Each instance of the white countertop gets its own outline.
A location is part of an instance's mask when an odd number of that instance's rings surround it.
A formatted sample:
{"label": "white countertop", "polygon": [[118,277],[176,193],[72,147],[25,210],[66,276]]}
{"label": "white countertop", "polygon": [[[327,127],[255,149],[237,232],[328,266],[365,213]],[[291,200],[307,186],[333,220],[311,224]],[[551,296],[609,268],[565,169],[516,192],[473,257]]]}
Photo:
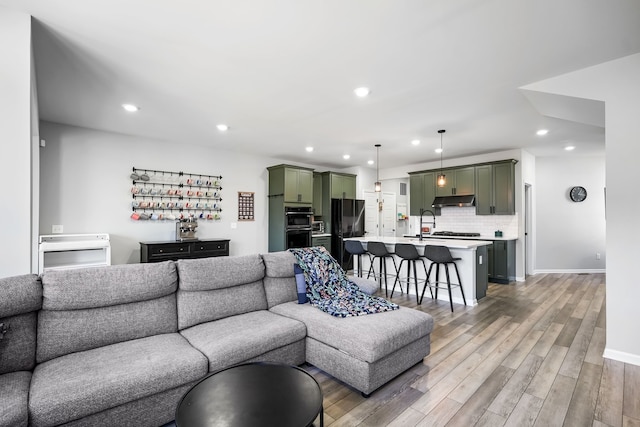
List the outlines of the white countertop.
{"label": "white countertop", "polygon": [[416,237],[376,237],[363,237],[347,238],[343,240],[354,240],[366,243],[372,241],[379,241],[386,244],[409,243],[417,247],[421,247],[433,245],[445,246],[451,249],[474,249],[480,246],[492,245],[494,241],[486,241],[475,239],[464,240],[456,239],[442,239],[431,237],[425,238],[421,241]]}
{"label": "white countertop", "polygon": [[312,238],[319,237],[331,237],[331,234],[329,233],[320,233],[318,234],[312,234]]}
{"label": "white countertop", "polygon": [[[492,241],[505,240],[517,240],[518,238],[513,236],[509,236],[495,237],[491,235],[477,236],[470,237],[466,236],[465,237],[455,236],[437,236],[431,235],[427,236],[425,235],[422,239],[454,239],[459,240],[457,239],[468,240],[488,240]],[[404,234],[403,237],[408,238],[417,238],[415,234],[408,235],[410,234]]]}

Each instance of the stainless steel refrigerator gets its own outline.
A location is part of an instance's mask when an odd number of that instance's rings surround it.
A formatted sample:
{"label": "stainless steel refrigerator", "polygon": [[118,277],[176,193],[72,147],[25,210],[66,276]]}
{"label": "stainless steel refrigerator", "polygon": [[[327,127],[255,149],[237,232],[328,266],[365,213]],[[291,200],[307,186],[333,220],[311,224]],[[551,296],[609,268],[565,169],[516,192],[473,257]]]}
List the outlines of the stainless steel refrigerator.
{"label": "stainless steel refrigerator", "polygon": [[349,259],[349,255],[344,248],[344,238],[364,236],[365,212],[365,201],[357,199],[331,199],[331,237],[332,241],[331,248],[331,254],[340,264],[346,270],[352,269],[353,264],[353,260]]}

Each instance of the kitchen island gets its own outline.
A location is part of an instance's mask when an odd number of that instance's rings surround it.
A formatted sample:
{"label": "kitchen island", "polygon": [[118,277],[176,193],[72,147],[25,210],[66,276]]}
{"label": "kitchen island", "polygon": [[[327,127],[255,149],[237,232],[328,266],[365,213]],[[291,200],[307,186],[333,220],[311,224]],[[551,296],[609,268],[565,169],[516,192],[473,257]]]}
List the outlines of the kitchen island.
{"label": "kitchen island", "polygon": [[[456,262],[460,274],[460,278],[466,299],[467,305],[476,305],[478,301],[486,295],[488,277],[487,272],[487,248],[492,245],[493,241],[426,238],[422,240],[416,237],[411,238],[403,237],[357,237],[344,239],[360,241],[366,250],[368,242],[376,241],[383,242],[390,252],[394,252],[396,243],[406,243],[413,244],[420,255],[424,255],[424,247],[430,245],[445,246],[449,248],[453,257],[461,259]],[[453,288],[453,302],[463,304],[462,296],[457,288]],[[363,263],[363,271],[367,272],[370,266],[368,257],[362,257]],[[438,295],[438,299],[448,301],[448,293],[441,290]],[[418,265],[418,279],[425,279],[424,270]],[[452,268],[451,273],[452,284],[456,281],[455,273]],[[409,294],[415,294],[415,286],[409,286]],[[390,262],[387,268],[389,273],[393,271],[393,266]],[[393,285],[393,280],[388,281],[389,293]],[[396,263],[399,267],[401,259],[395,255]],[[425,259],[427,271],[430,265],[430,261]],[[441,271],[440,280],[444,281],[444,271]],[[431,282],[435,281],[435,273],[432,272]],[[403,265],[402,278],[406,273],[406,269]],[[417,291],[422,292],[422,283]],[[430,297],[428,290],[424,297]],[[396,292],[400,291],[397,286]],[[353,271],[357,269],[356,264]],[[403,290],[407,291],[405,285]]]}

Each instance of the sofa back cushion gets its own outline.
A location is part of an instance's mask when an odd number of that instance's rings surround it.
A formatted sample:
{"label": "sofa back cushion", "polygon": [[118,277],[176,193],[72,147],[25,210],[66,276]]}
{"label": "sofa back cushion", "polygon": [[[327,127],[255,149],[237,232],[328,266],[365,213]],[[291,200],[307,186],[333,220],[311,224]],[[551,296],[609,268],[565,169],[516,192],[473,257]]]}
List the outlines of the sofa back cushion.
{"label": "sofa back cushion", "polygon": [[37,359],[38,363],[71,353],[95,348],[124,341],[177,331],[176,292],[178,279],[175,264],[172,260],[160,263],[134,264],[64,270],[46,270],[42,277],[43,289],[43,307],[38,317],[38,334]]}
{"label": "sofa back cushion", "polygon": [[201,323],[258,310],[265,310],[267,306],[263,282],[264,272],[264,265],[259,255],[245,255],[194,259],[182,259],[177,261],[179,280],[179,288],[177,296],[178,314],[178,327],[181,330]]}
{"label": "sofa back cushion", "polygon": [[24,370],[31,370],[35,367],[37,310],[41,309],[42,301],[42,287],[37,275],[29,274],[0,279],[0,374]]}
{"label": "sofa back cushion", "polygon": [[268,308],[272,308],[273,306],[287,302],[298,300],[296,281],[294,273],[294,265],[297,261],[294,255],[289,251],[276,252],[261,254],[265,265],[265,272],[264,285],[268,304]]}

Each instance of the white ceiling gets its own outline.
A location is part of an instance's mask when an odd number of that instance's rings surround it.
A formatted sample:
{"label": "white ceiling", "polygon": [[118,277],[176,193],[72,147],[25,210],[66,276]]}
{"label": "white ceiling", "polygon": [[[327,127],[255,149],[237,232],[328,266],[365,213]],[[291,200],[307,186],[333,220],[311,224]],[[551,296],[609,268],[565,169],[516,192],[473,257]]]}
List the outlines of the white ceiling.
{"label": "white ceiling", "polygon": [[[604,131],[597,117],[599,107],[583,100],[555,100],[520,90],[525,85],[640,51],[640,2],[636,0],[281,0],[273,1],[245,0],[0,0],[0,4],[34,16],[34,43],[40,113],[43,120],[139,136],[232,149],[332,168],[366,165],[367,160],[376,158],[374,144],[381,143],[381,167],[398,167],[440,159],[434,150],[441,143],[436,130],[444,128],[444,159],[524,147],[538,155],[604,154]],[[373,93],[365,99],[354,97],[353,90],[360,86],[369,86]],[[126,101],[141,106],[139,113],[126,113],[120,106]],[[545,127],[551,132],[545,137],[535,136],[535,130]],[[214,125],[227,123],[231,130],[221,134]],[[570,154],[562,149],[569,144],[578,147]],[[310,155],[303,149],[309,144],[316,148]],[[409,142],[415,138],[423,142],[416,147]],[[352,156],[347,162],[341,158],[346,152]],[[588,119],[580,120],[582,106]]]}

